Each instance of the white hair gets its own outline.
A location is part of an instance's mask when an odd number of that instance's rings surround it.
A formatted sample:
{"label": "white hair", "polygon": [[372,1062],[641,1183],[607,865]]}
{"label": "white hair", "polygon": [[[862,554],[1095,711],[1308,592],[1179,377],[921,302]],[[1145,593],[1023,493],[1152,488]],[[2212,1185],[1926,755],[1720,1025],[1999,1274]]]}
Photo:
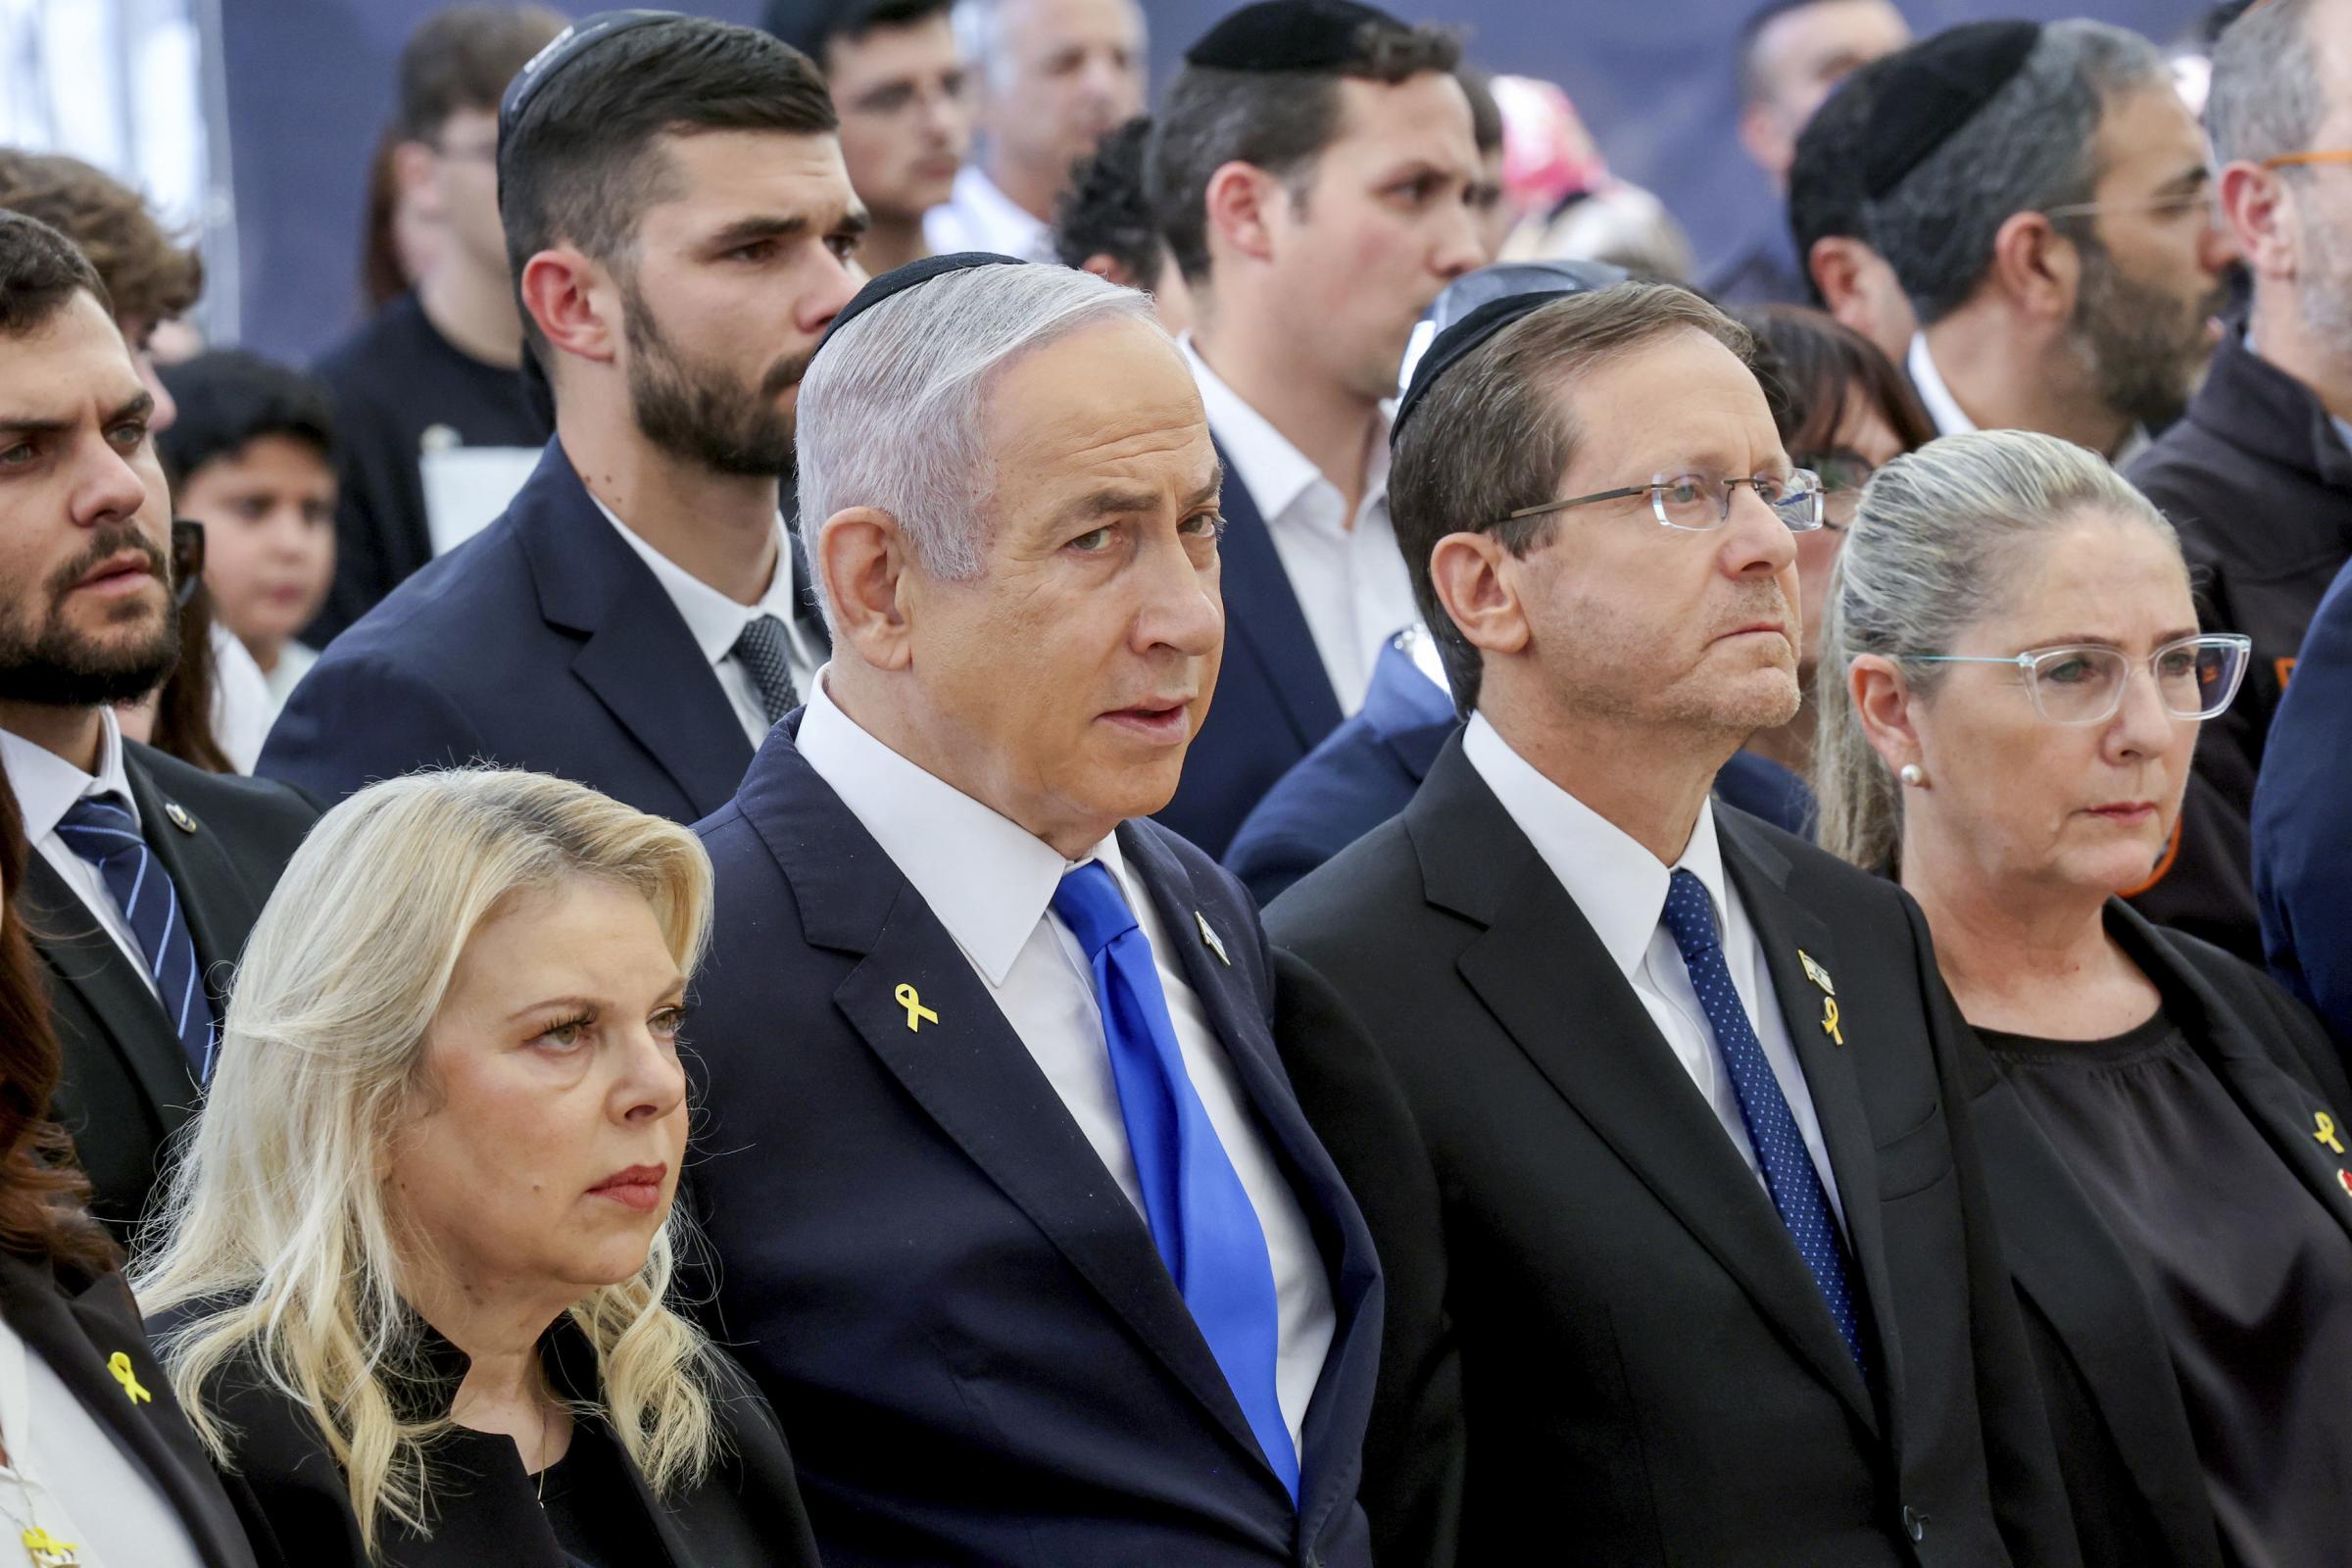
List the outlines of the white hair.
{"label": "white hair", "polygon": [[[1015,84],[1010,54],[1006,44],[1005,11],[1012,0],[956,0],[950,16],[960,55],[983,72],[992,90],[1004,93]],[[1148,29],[1148,14],[1140,3],[1134,6],[1140,23]]]}
{"label": "white hair", "polygon": [[850,507],[870,507],[893,515],[923,569],[940,578],[967,578],[979,571],[996,473],[983,434],[988,388],[1013,361],[1077,331],[1114,319],[1155,324],[1149,296],[1078,270],[1048,265],[983,266],[946,274],[886,299],[836,331],[815,355],[798,395],[796,443],[798,485],[804,532],[811,547],[811,584],[830,626],[833,614],[813,547],[825,519]]}

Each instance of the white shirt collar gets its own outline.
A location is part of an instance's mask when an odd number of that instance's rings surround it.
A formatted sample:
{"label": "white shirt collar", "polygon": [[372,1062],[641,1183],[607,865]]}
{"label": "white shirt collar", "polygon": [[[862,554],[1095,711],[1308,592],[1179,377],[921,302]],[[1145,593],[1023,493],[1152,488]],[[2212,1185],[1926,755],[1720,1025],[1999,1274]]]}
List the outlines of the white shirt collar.
{"label": "white shirt collar", "polygon": [[126,776],[120,727],[112,709],[101,709],[102,735],[98,773],[92,776],[45,748],[13,733],[0,730],[0,760],[23,816],[26,842],[35,844],[53,832],[75,802],[86,796],[115,794],[137,822],[139,812]]}
{"label": "white shirt collar", "polygon": [[992,986],[1003,987],[1015,959],[1047,911],[1063,875],[1090,859],[1103,862],[1134,906],[1141,893],[1127,873],[1114,833],[1073,861],[1011,820],[903,757],[870,734],[831,702],[822,670],[812,685],[795,743],[802,756],[848,806]]}
{"label": "white shirt collar", "polygon": [[[1271,524],[1318,481],[1328,483],[1318,467],[1201,360],[1188,331],[1177,340],[1200,389],[1208,425],[1264,519]],[[1387,430],[1390,415],[1383,405],[1382,425],[1369,449],[1362,494],[1366,501],[1384,496],[1390,457]]]}
{"label": "white shirt collar", "polygon": [[1015,202],[1000,188],[977,163],[967,163],[958,172],[952,186],[951,205],[961,210],[966,221],[966,231],[975,247],[1033,261],[1052,261],[1051,226]]}
{"label": "white shirt collar", "polygon": [[1979,427],[1958,404],[1934,362],[1924,331],[1915,331],[1907,355],[1906,368],[1913,383],[1939,435],[1973,432]]}
{"label": "white shirt collar", "polygon": [[1669,868],[1631,836],[1546,777],[1517,754],[1482,713],[1473,713],[1463,738],[1466,756],[1567,892],[1629,982],[1641,966],[1661,921],[1673,870],[1692,871],[1708,892],[1719,933],[1727,929],[1728,892],[1710,802],[1704,803],[1681,858]]}
{"label": "white shirt collar", "polygon": [[793,554],[779,515],[777,526],[778,560],[767,590],[759,602],[746,607],[686,571],[629,529],[614,513],[592,495],[591,500],[656,577],[679,612],[702,654],[714,666],[730,655],[746,624],[763,614],[777,616],[792,635],[795,604]]}

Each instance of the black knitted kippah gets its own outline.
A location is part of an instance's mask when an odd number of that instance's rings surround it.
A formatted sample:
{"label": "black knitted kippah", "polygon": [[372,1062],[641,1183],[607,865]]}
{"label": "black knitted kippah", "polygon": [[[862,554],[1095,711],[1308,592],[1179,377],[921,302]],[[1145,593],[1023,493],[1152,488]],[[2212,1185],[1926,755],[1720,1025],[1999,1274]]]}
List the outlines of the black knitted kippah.
{"label": "black knitted kippah", "polygon": [[1950,27],[1887,59],[1876,79],[1863,164],[1864,189],[1871,200],[1885,198],[1913,170],[1959,130],[2021,71],[2041,35],[2040,24],[2026,21],[1991,21]]}
{"label": "black knitted kippah", "polygon": [[856,318],[892,297],[949,273],[991,266],[1017,266],[1032,265],[1012,257],[987,252],[960,252],[926,257],[876,276],[867,281],[828,325],[814,352],[820,354],[826,345]]}
{"label": "black knitted kippah", "polygon": [[1403,24],[1387,13],[1354,0],[1259,0],[1225,17],[1199,39],[1183,56],[1189,66],[1235,72],[1275,73],[1331,73],[1361,57],[1364,29],[1368,26],[1402,29]]}

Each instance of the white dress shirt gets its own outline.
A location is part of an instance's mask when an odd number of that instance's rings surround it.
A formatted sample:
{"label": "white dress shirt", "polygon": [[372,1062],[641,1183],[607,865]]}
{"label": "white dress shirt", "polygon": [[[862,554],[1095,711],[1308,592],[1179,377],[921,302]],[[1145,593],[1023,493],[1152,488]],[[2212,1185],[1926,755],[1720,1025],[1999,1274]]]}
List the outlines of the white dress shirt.
{"label": "white dress shirt", "polygon": [[0,1568],[27,1568],[33,1561],[21,1537],[30,1525],[74,1545],[82,1568],[202,1568],[203,1560],[181,1520],[142,1462],[123,1449],[46,1362],[4,1319],[0,1319],[0,1441],[8,1456],[0,1468]]}
{"label": "white dress shirt", "polygon": [[128,959],[131,967],[152,993],[161,997],[147,959],[97,866],[74,853],[57,829],[68,811],[83,796],[113,795],[137,824],[141,817],[124,770],[122,736],[113,710],[101,709],[103,732],[98,773],[93,776],[57,755],[18,735],[0,729],[0,760],[17,801],[27,841],[65,880]]}
{"label": "white dress shirt", "polygon": [[[1166,931],[1141,879],[1126,867],[1115,836],[1104,838],[1076,861],[885,746],[832,703],[820,674],[810,693],[796,743],[804,759],[851,809],[944,925],[1144,1224],[1144,1200],[1121,1111],[1089,958],[1050,905],[1063,875],[1089,860],[1100,861],[1115,879],[1152,949],[1186,1071],[1260,1222],[1271,1261],[1278,1307],[1277,1398],[1296,1446],[1335,1330],[1336,1318],[1327,1273],[1304,1215],[1257,1127],[1236,1072],[1174,955],[1173,941],[1193,936]],[[1242,931],[1219,933],[1227,944],[1253,940]]]}
{"label": "white dress shirt", "polygon": [[1391,522],[1386,490],[1390,453],[1385,422],[1370,445],[1359,503],[1350,520],[1341,491],[1259,413],[1240,397],[1199,357],[1188,335],[1181,343],[1198,384],[1210,429],[1262,516],[1345,715],[1360,709],[1383,645],[1419,618],[1407,567]]}
{"label": "white dress shirt", "polygon": [[778,517],[778,564],[760,601],[747,607],[696,577],[631,531],[614,513],[591,496],[600,511],[654,574],[687,625],[691,636],[710,665],[755,749],[763,742],[771,726],[754,673],[732,651],[746,624],[763,614],[778,617],[786,629],[788,662],[796,689],[806,701],[819,663],[814,650],[807,647],[801,626],[796,622],[794,554]]}
{"label": "white dress shirt", "polygon": [[1681,858],[1670,868],[1629,835],[1554,783],[1519,756],[1481,713],[1471,716],[1464,738],[1465,755],[1572,899],[1635,992],[1743,1159],[1762,1178],[1729,1071],[1673,935],[1662,921],[1673,870],[1690,870],[1709,893],[1732,981],[1842,1226],[1842,1205],[1809,1090],[1787,1028],[1757,934],[1723,867],[1710,802],[1704,805]]}
{"label": "white dress shirt", "polygon": [[934,255],[975,251],[1007,255],[1025,261],[1054,263],[1051,225],[1015,203],[975,164],[966,164],[956,174],[949,201],[928,211],[923,220],[925,243]]}
{"label": "white dress shirt", "polygon": [[275,664],[264,672],[270,704],[270,721],[272,725],[295,689],[318,659],[318,653],[301,642],[290,639],[281,645]]}
{"label": "white dress shirt", "polygon": [[252,774],[278,708],[271,698],[268,678],[242,641],[217,618],[209,635],[216,668],[211,717],[215,740],[239,773]]}
{"label": "white dress shirt", "polygon": [[[1981,428],[1958,403],[1934,361],[1924,331],[1915,331],[1908,350],[1905,368],[1939,436],[1972,432]],[[2134,426],[2110,462],[2119,469],[2133,462],[2152,442],[2144,426]]]}

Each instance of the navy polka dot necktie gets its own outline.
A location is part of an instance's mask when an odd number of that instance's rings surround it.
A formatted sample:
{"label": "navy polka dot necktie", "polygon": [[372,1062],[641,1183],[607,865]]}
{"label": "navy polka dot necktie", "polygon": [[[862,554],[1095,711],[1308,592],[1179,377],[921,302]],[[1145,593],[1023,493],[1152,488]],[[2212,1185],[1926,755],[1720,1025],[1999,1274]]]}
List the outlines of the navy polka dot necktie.
{"label": "navy polka dot necktie", "polygon": [[139,834],[135,818],[117,794],[78,798],[56,830],[74,855],[95,866],[144,956],[196,1083],[206,1082],[210,1072],[214,1015],[202,982],[197,956],[170,875]]}
{"label": "navy polka dot necktie", "polygon": [[790,668],[788,654],[788,634],[782,619],[771,614],[761,614],[747,621],[730,651],[741,661],[754,677],[767,721],[771,725],[800,705],[800,698]]}
{"label": "navy polka dot necktie", "polygon": [[1743,1121],[1772,1200],[1818,1287],[1840,1335],[1858,1366],[1868,1371],[1839,1235],[1822,1181],[1784,1094],[1736,990],[1716,928],[1712,903],[1703,883],[1687,868],[1673,871],[1662,919],[1673,936],[1731,1076]]}

